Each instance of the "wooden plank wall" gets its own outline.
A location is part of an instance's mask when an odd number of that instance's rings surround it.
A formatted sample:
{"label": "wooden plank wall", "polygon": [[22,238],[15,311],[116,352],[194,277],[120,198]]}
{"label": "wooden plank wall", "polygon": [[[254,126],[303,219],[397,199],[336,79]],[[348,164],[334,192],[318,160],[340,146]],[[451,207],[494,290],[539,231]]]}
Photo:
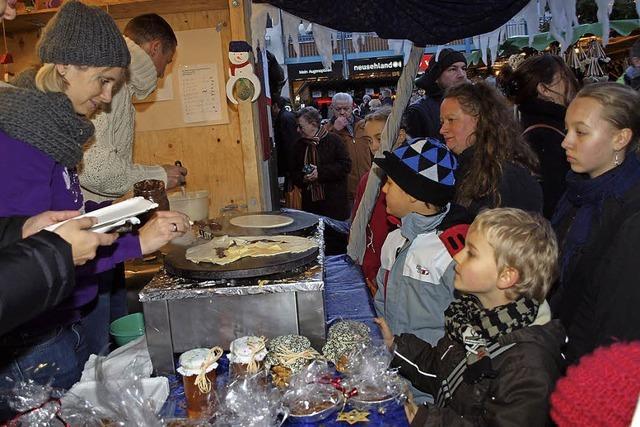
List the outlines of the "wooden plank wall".
{"label": "wooden plank wall", "polygon": [[[238,106],[228,103],[230,123],[223,125],[181,128],[166,130],[137,132],[134,150],[134,162],[146,164],[172,164],[179,159],[189,171],[187,179],[187,191],[210,190],[210,217],[217,215],[223,207],[231,204],[246,205],[250,211],[262,210],[265,205],[262,196],[263,183],[259,169],[262,163],[258,142],[258,134],[254,127],[254,110],[251,104]],[[240,6],[231,12],[229,8],[190,12],[161,14],[176,31],[220,27],[223,53],[227,51],[231,37],[242,38],[245,30],[241,1]],[[9,40],[9,49],[13,52],[16,62],[11,69],[16,72],[31,64],[36,63],[35,46],[38,37],[37,30],[13,34]],[[116,19],[119,28],[124,28],[129,18]],[[225,54],[225,71],[229,65]],[[153,11],[136,10],[137,14]],[[189,46],[178,46],[183,50]]]}

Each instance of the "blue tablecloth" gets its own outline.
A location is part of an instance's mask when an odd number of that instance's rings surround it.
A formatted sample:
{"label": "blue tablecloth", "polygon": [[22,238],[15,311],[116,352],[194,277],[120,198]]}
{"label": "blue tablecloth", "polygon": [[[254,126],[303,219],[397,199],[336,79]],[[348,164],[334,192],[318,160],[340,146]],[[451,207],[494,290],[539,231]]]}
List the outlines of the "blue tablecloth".
{"label": "blue tablecloth", "polygon": [[[353,264],[349,258],[343,255],[325,257],[325,306],[327,327],[336,321],[343,319],[355,320],[363,322],[370,326],[373,339],[382,339],[378,327],[373,321],[375,312],[359,266]],[[181,376],[169,376],[171,393],[162,411],[162,415],[166,417],[185,418],[186,414],[184,392]],[[402,405],[395,405],[387,410],[385,414],[380,414],[375,411],[370,412],[368,426],[407,427],[408,423]],[[228,361],[224,355],[219,361],[217,386],[220,390],[228,380]],[[336,422],[336,415],[318,424],[295,424],[295,426],[347,426],[346,422]],[[348,404],[344,411],[352,410]]]}

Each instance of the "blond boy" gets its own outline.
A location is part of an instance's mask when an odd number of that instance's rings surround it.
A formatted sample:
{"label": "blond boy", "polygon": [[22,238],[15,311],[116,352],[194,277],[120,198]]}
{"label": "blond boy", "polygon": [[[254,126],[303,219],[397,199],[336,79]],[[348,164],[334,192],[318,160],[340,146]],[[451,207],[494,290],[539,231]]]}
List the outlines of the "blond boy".
{"label": "blond boy", "polygon": [[411,334],[393,336],[384,319],[378,319],[385,341],[395,354],[392,364],[418,388],[435,396],[435,403],[407,409],[415,425],[499,425],[539,426],[548,424],[548,399],[563,365],[560,349],[566,337],[559,321],[550,321],[550,312],[545,297],[555,277],[558,251],[555,236],[547,220],[511,207],[483,211],[469,227],[465,248],[454,256],[456,262],[454,285],[458,296],[445,311],[445,335],[434,347]]}

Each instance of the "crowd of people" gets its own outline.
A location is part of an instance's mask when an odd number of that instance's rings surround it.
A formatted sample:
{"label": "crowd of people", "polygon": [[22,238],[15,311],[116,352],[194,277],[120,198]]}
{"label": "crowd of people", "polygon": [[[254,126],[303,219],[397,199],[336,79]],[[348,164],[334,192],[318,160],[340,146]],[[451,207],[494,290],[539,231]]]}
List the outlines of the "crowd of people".
{"label": "crowd of people", "polygon": [[[464,55],[446,48],[416,84],[424,94],[405,108],[399,133],[389,149],[379,154],[383,132],[394,102],[388,90],[358,106],[347,92],[333,96],[331,119],[325,122],[313,106],[294,111],[276,94],[272,106],[279,172],[291,206],[348,224],[359,209],[369,173],[379,174],[383,183],[368,221],[365,253],[359,262],[378,316],[376,320],[396,366],[412,383],[413,399],[405,407],[414,425],[546,425],[551,419],[560,425],[581,425],[587,420],[606,419],[605,425],[628,425],[640,392],[637,374],[624,384],[631,399],[617,399],[615,412],[602,403],[599,410],[574,411],[582,399],[591,398],[589,375],[627,376],[638,371],[640,352],[640,291],[633,267],[640,243],[640,98],[635,67],[626,70],[621,83],[595,83],[581,88],[562,58],[548,54],[529,57],[516,70],[503,69],[497,85],[468,82]],[[42,64],[0,88],[0,195],[0,349],[0,390],[27,379],[67,389],[77,381],[90,352],[99,354],[108,348],[107,326],[117,303],[111,299],[121,277],[118,263],[153,252],[189,229],[189,219],[179,212],[157,212],[137,233],[99,234],[90,231],[94,218],[72,219],[90,206],[116,199],[140,179],[158,179],[171,188],[184,182],[187,170],[179,166],[137,165],[132,162],[133,120],[132,95],[143,98],[153,90],[175,52],[177,41],[169,25],[154,13],[133,19],[121,34],[112,18],[103,10],[71,0],[63,5],[43,30],[37,49]],[[326,227],[327,253],[343,253],[349,236]],[[3,19],[15,17],[14,2],[0,1]],[[604,374],[599,372],[609,360],[623,360]],[[43,228],[63,220],[70,220],[50,233]],[[0,419],[10,416],[5,402],[1,402]],[[640,46],[633,46],[632,58],[640,54]]]}
{"label": "crowd of people", "polygon": [[[415,84],[425,94],[409,103],[402,115],[401,132],[383,157],[374,159],[391,106],[372,108],[369,96],[358,106],[346,92],[333,96],[331,120],[323,126],[319,112],[310,106],[288,114],[287,120],[300,130],[287,143],[276,134],[277,147],[295,147],[282,175],[290,184],[288,190],[300,188],[303,209],[338,220],[354,219],[369,173],[379,173],[383,184],[367,223],[365,256],[357,260],[372,296],[383,335],[395,357],[393,363],[411,382],[416,406],[409,412],[418,425],[505,425],[509,424],[546,425],[551,413],[555,422],[565,426],[585,417],[567,413],[567,397],[559,392],[550,399],[557,380],[573,365],[561,383],[566,385],[581,372],[579,360],[597,349],[604,354],[625,352],[640,367],[638,356],[640,288],[635,280],[634,259],[639,246],[640,215],[637,144],[640,137],[640,98],[627,69],[623,81],[580,86],[572,71],[559,56],[544,54],[529,57],[515,69],[504,66],[496,83],[471,83],[467,77],[465,56],[447,48]],[[613,418],[629,423],[635,403]],[[634,379],[632,391],[638,399],[640,380]],[[452,371],[462,380],[453,385]],[[630,344],[606,347],[615,342]],[[319,192],[318,187],[336,190]],[[278,116],[276,127],[284,121]]]}

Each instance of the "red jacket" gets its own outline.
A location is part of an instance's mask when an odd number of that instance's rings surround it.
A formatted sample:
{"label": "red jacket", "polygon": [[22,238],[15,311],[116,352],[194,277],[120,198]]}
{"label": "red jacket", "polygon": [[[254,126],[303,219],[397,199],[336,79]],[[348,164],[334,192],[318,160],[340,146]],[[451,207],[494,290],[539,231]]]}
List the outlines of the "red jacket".
{"label": "red jacket", "polygon": [[[371,294],[374,296],[377,290],[376,277],[381,264],[380,256],[382,247],[387,235],[398,226],[388,221],[388,215],[386,211],[386,194],[380,191],[372,212],[370,220],[367,226],[366,239],[366,247],[361,266],[362,270]],[[366,172],[360,179],[356,192],[352,214],[352,220],[355,215],[365,190],[369,172]]]}

